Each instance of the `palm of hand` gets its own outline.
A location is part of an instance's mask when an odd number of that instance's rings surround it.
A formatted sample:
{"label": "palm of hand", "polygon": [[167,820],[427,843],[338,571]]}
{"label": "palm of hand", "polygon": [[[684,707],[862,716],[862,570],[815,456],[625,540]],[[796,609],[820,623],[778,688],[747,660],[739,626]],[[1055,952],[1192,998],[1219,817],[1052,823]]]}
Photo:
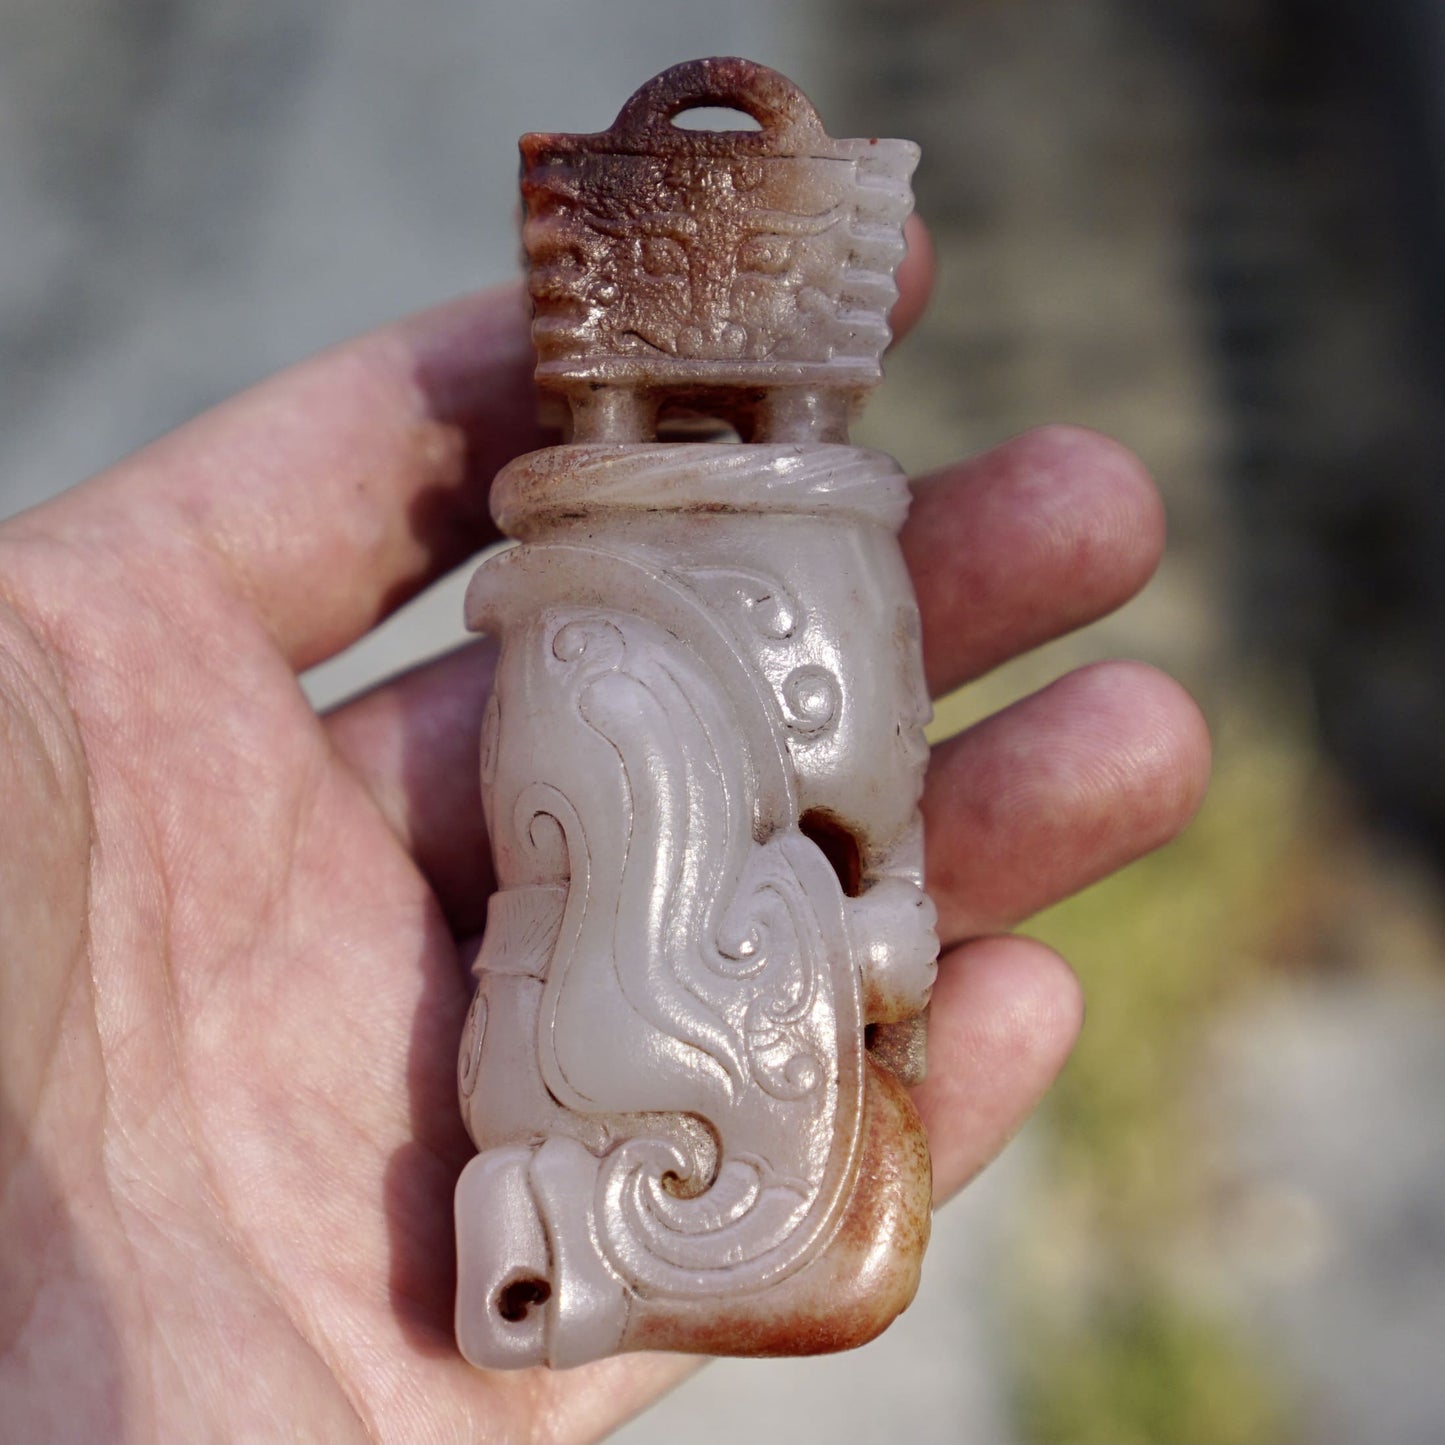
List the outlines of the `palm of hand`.
{"label": "palm of hand", "polygon": [[[62,806],[36,822],[72,842],[43,861],[87,899],[90,924],[61,999],[53,1072],[65,1071],[67,1137],[47,1182],[49,1219],[35,1218],[35,1250],[71,1257],[60,1295],[33,1300],[26,1325],[44,1324],[56,1353],[67,1358],[86,1340],[94,1357],[69,1364],[111,1384],[94,1420],[95,1438],[114,1436],[119,1414],[143,1437],[213,1438],[222,1397],[225,1433],[340,1439],[357,1434],[371,1388],[358,1357],[385,1338],[468,1384],[445,1336],[450,1182],[469,1152],[454,1102],[454,1053],[466,997],[455,945],[430,887],[260,630],[171,577],[155,600],[87,586],[87,616],[67,645],[106,661],[77,673],[65,726],[81,747],[65,749]],[[88,1219],[83,1238],[56,1238],[66,1213]],[[136,627],[165,645],[136,648]],[[517,1390],[500,1379],[498,1405]]]}
{"label": "palm of hand", "polygon": [[[562,1374],[485,1375],[464,1365],[451,1342],[451,1188],[470,1151],[455,1105],[455,1050],[469,991],[456,942],[479,926],[487,862],[469,781],[489,670],[484,643],[320,719],[301,694],[294,671],[331,653],[484,537],[479,487],[500,455],[525,446],[525,339],[513,310],[494,297],[451,308],[321,359],[180,432],[93,484],[0,530],[0,709],[11,760],[1,779],[0,916],[6,919],[0,985],[0,1234],[12,1280],[0,1308],[0,1417],[19,1438],[584,1437],[622,1419],[689,1367],[686,1361],[634,1356]],[[930,777],[930,829],[945,944],[1001,928],[1176,831],[1198,798],[1205,758],[1197,718],[1164,678],[1130,668],[1029,702],[953,745]],[[1098,438],[1054,432],[930,483],[910,554],[920,584],[933,682],[944,687],[1118,602],[1146,577],[1157,551],[1157,514],[1138,472]],[[1025,940],[977,940],[955,947],[939,983],[932,1079],[919,1094],[942,1189],[955,1188],[1004,1141],[1053,1076],[1077,1028],[1077,995],[1063,965]],[[971,591],[988,592],[987,563],[948,566],[957,534],[1017,519],[1029,506],[1049,555],[1008,598],[981,595],[968,637],[941,628]],[[1095,727],[1084,772],[1044,766],[1034,800],[1000,814],[1002,760],[1037,755],[1069,706]],[[1028,480],[1051,468],[1079,519],[1067,546]],[[959,840],[970,827],[986,860],[969,864]]]}

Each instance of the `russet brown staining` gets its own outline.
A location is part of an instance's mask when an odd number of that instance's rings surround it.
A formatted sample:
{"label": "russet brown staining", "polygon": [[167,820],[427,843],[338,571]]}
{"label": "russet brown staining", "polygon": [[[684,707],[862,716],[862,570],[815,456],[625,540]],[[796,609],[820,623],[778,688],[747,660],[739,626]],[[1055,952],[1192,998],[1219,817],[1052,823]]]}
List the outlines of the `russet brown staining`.
{"label": "russet brown staining", "polygon": [[[522,139],[525,244],[530,264],[539,387],[567,399],[576,440],[651,440],[663,400],[731,421],[745,440],[843,441],[849,412],[877,381],[909,198],[901,142],[828,138],[806,98],[782,76],[746,61],[724,57],[676,67],[637,92],[608,131],[593,135],[530,135]],[[747,109],[762,125],[757,131],[709,132],[675,126],[677,115],[703,104]]]}
{"label": "russet brown staining", "polygon": [[869,1060],[909,1085],[921,1083],[927,1075],[927,1021],[925,1013],[911,1018],[873,1024],[868,1029],[867,1048]]}
{"label": "russet brown staining", "polygon": [[716,1355],[791,1356],[837,1352],[861,1346],[880,1334],[914,1298],[931,1229],[932,1189],[931,1162],[922,1125],[904,1087],[886,1072],[869,1064],[865,1093],[863,1145],[855,1185],[832,1239],[807,1268],[768,1290],[765,1295],[736,1301],[720,1300],[704,1318],[682,1308],[674,1314],[660,1307],[640,1317],[630,1332],[629,1348],[682,1350]]}

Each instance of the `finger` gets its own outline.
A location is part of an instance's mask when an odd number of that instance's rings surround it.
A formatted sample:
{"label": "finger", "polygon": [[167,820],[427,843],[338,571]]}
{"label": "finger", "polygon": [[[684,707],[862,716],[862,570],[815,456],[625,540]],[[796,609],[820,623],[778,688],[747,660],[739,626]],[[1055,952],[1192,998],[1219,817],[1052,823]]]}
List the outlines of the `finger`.
{"label": "finger", "polygon": [[193,421],[105,474],[29,515],[22,525],[86,545],[98,538],[136,572],[217,583],[246,600],[294,665],[301,669],[342,648],[435,575],[458,562],[492,535],[485,489],[492,473],[507,457],[540,444],[530,386],[531,350],[520,291],[512,285],[453,303],[353,341],[292,368]]}
{"label": "finger", "polygon": [[901,539],[918,594],[929,685],[935,695],[945,693],[1017,654],[1107,614],[1140,590],[1157,566],[1164,543],[1164,516],[1157,490],[1133,454],[1099,433],[1073,426],[1048,426],[1023,434],[975,458],[921,480]]}
{"label": "finger", "polygon": [[461,937],[481,931],[494,882],[480,794],[480,731],[496,663],[497,644],[487,637],[415,669],[342,706],[325,719],[337,755],[362,779],[403,846],[410,852],[437,895],[455,936]]}
{"label": "finger", "polygon": [[1067,1058],[1083,1021],[1083,1001],[1077,979],[1065,961],[1042,944],[1024,937],[992,937],[961,945],[944,956],[933,995],[928,1036],[928,1078],[912,1094],[928,1133],[934,1171],[935,1198],[941,1201],[962,1187],[999,1152],[1035,1108]]}
{"label": "finger", "polygon": [[1197,810],[1207,784],[1210,750],[1207,728],[1193,700],[1167,676],[1140,664],[1113,661],[1078,670],[942,745],[934,751],[924,797],[929,891],[939,910],[938,932],[945,942],[1006,929],[1175,837]]}
{"label": "finger", "polygon": [[889,319],[894,342],[901,340],[914,326],[927,306],[936,273],[936,257],[930,233],[921,218],[916,213],[910,215],[905,222],[904,235],[907,251],[896,277],[899,294]]}

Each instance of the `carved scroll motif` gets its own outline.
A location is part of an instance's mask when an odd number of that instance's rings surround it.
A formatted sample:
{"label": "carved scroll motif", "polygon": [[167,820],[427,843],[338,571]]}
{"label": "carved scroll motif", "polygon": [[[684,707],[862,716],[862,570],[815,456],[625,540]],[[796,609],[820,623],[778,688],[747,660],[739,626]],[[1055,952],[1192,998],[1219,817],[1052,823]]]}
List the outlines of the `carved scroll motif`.
{"label": "carved scroll motif", "polygon": [[[519,460],[496,482],[493,511],[520,544],[483,565],[468,592],[468,624],[503,638],[482,738],[482,785],[497,879],[458,1062],[461,1105],[478,1152],[458,1184],[458,1342],[477,1365],[574,1364],[628,1348],[778,1354],[845,1347],[876,1334],[911,1297],[927,1228],[930,1177],[919,1124],[892,1068],[916,1064],[936,945],[922,880],[918,800],[927,745],[916,610],[896,542],[907,490],[891,461],[851,447],[757,437],[748,445],[662,444],[643,434],[560,447]],[[528,191],[542,381],[588,411],[578,381],[648,395],[649,415],[710,356],[707,389],[790,356],[786,385],[856,387],[861,371],[803,318],[809,306],[845,317],[852,279],[837,236],[856,236],[870,174],[855,142],[831,142],[788,82],[746,62],[696,62],[645,87],[603,136],[528,138],[523,155],[548,173]],[[674,130],[675,110],[703,102],[747,105],[765,122],[758,141]],[[847,334],[875,359],[886,333],[881,314]],[[908,1043],[869,1055],[868,1024]],[[618,360],[656,352],[667,364],[636,371]],[[752,273],[768,275],[776,305],[748,290]],[[872,258],[898,245],[874,234]]]}

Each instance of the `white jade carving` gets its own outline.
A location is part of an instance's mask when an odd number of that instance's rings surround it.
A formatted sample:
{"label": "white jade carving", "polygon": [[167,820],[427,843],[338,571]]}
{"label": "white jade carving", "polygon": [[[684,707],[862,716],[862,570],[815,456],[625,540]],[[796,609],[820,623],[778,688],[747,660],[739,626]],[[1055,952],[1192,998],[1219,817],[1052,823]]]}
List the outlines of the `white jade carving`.
{"label": "white jade carving", "polygon": [[[475,1365],[571,1365],[635,1348],[774,1355],[844,1348],[876,1335],[912,1297],[928,1230],[930,1178],[926,1146],[903,1084],[922,1076],[922,1025],[938,948],[923,882],[919,797],[927,752],[917,609],[896,539],[909,492],[890,458],[846,445],[846,419],[878,372],[916,149],[903,141],[831,141],[802,95],[779,75],[741,60],[680,65],[644,87],[600,136],[529,136],[522,142],[540,387],[570,412],[573,441],[517,460],[494,483],[493,514],[519,544],[482,565],[467,594],[468,625],[503,639],[482,741],[482,787],[497,877],[458,1065],[462,1111],[479,1151],[457,1185],[458,1344]],[[731,422],[742,443],[657,441],[658,423],[679,410]],[[750,110],[761,131],[717,133],[676,128],[676,114],[705,103]]]}

